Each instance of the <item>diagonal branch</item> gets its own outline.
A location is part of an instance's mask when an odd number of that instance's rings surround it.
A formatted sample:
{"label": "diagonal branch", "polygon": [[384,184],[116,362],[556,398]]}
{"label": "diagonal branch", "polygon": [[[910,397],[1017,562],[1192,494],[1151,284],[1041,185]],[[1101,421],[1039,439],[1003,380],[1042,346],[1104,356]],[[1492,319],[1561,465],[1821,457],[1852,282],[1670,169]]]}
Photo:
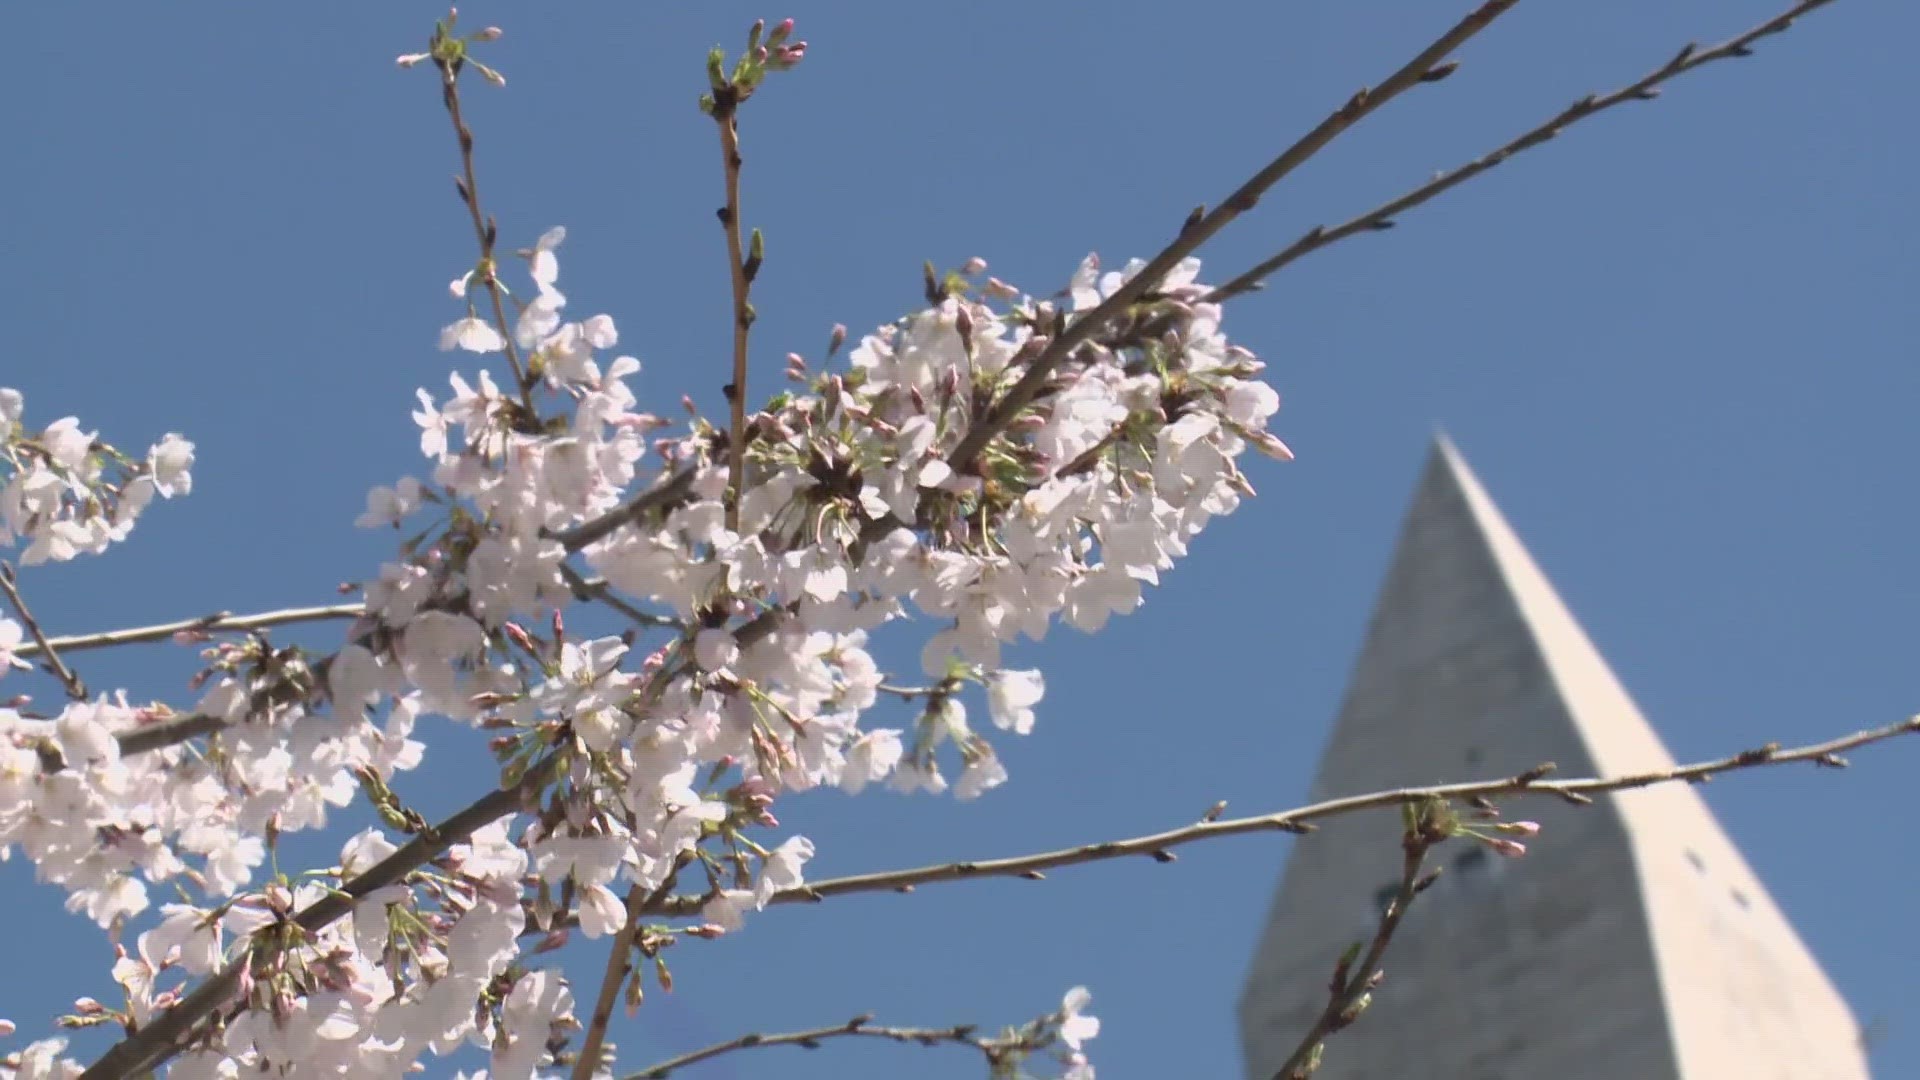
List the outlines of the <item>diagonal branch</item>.
{"label": "diagonal branch", "polygon": [[1514,5],[1518,0],[1487,0],[1376,87],[1361,90],[1260,170],[1211,210],[1195,209],[1172,242],[1106,300],[1072,322],[1039,353],[1020,380],[967,433],[947,460],[958,471],[967,471],[980,451],[1036,398],[1059,365],[1098,330],[1157,287],[1166,274],[1242,214],[1252,209],[1267,191],[1352,126],[1395,97],[1418,84],[1443,78],[1454,69],[1443,63],[1448,56]]}
{"label": "diagonal branch", "polygon": [[[1548,763],[1519,775],[1501,779],[1389,790],[1338,798],[1271,814],[1223,820],[1207,820],[1149,835],[992,860],[955,862],[820,880],[773,894],[772,903],[814,902],[831,896],[884,891],[908,892],[920,884],[991,877],[1041,878],[1046,869],[1144,855],[1162,862],[1173,862],[1172,847],[1218,837],[1271,831],[1310,832],[1313,821],[1356,811],[1442,799],[1550,794],[1578,804],[1590,803],[1593,795],[1680,781],[1703,782],[1718,774],[1763,766],[1802,762],[1836,768],[1846,766],[1841,752],[1920,731],[1920,715],[1898,723],[1790,750],[1771,744],[1723,758],[1652,772],[1561,781],[1543,780],[1553,767]],[[687,915],[697,912],[707,898],[691,895],[667,897],[652,914]]]}
{"label": "diagonal branch", "polygon": [[566,529],[547,532],[547,537],[560,543],[570,552],[577,551],[607,536],[623,525],[637,521],[650,511],[676,503],[690,494],[696,470],[688,468],[655,485],[617,508],[588,521]]}
{"label": "diagonal branch", "polygon": [[1357,967],[1352,962],[1359,949],[1358,944],[1338,962],[1329,985],[1329,1001],[1289,1057],[1273,1075],[1273,1080],[1308,1080],[1318,1069],[1326,1038],[1350,1025],[1366,1008],[1367,996],[1385,974],[1379,966],[1398,926],[1415,897],[1437,878],[1439,869],[1423,877],[1422,870],[1426,854],[1438,840],[1409,831],[1403,846],[1402,875],[1397,891],[1381,913],[1374,935]]}
{"label": "diagonal branch", "polygon": [[620,991],[633,971],[632,954],[639,936],[645,911],[671,893],[680,871],[692,857],[688,852],[677,859],[674,867],[656,889],[648,890],[636,882],[630,889],[625,902],[626,920],[614,938],[601,985],[572,1073],[573,1080],[591,1080],[605,1071],[602,1067],[606,1032]]}
{"label": "diagonal branch", "polygon": [[1497,166],[1517,154],[1554,138],[1567,127],[1626,102],[1650,100],[1658,96],[1661,83],[1717,60],[1750,56],[1753,42],[1787,30],[1797,18],[1829,4],[1833,0],[1801,0],[1790,9],[1722,43],[1703,49],[1689,43],[1665,64],[1631,84],[1605,94],[1589,94],[1545,122],[1483,156],[1444,173],[1398,197],[1335,227],[1316,226],[1288,247],[1213,290],[1205,299],[1217,303],[1260,288],[1265,278],[1299,258],[1358,233],[1383,230],[1392,227],[1394,217]]}
{"label": "diagonal branch", "polygon": [[973,1047],[993,1062],[1002,1051],[995,1042],[977,1035],[973,1024],[942,1028],[912,1028],[869,1025],[871,1014],[857,1017],[843,1024],[777,1034],[750,1033],[674,1057],[628,1075],[624,1080],[662,1080],[678,1069],[734,1051],[763,1047],[791,1045],[814,1050],[825,1040],[846,1037],[871,1037],[931,1047],[946,1044]]}
{"label": "diagonal branch", "polygon": [[44,668],[60,681],[70,698],[82,702],[89,696],[84,681],[60,658],[55,644],[49,640],[26,604],[18,589],[15,571],[10,564],[0,562],[0,588],[35,643],[10,650],[15,656],[42,655]]}
{"label": "diagonal branch", "polygon": [[680,628],[684,625],[679,619],[643,611],[618,596],[604,578],[587,579],[564,562],[559,564],[559,573],[575,597],[584,601],[598,601],[640,626]]}
{"label": "diagonal branch", "polygon": [[[493,790],[444,821],[425,830],[383,860],[294,915],[292,922],[308,933],[316,932],[347,915],[361,898],[377,890],[403,881],[406,876],[494,821],[516,811],[551,778],[552,759],[530,768],[518,784]],[[232,1000],[252,959],[250,951],[244,951],[173,1006],[149,1019],[138,1031],[119,1041],[80,1075],[82,1080],[122,1080],[151,1072],[183,1049],[197,1024]]]}

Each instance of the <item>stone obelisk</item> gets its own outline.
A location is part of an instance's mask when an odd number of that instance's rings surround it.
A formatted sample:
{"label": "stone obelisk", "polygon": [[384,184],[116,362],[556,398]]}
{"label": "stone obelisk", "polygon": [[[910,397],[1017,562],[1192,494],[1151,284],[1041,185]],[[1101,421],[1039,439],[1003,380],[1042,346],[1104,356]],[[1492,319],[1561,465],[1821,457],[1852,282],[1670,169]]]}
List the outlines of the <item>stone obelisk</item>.
{"label": "stone obelisk", "polygon": [[[1859,1080],[1870,1076],[1858,1027],[1845,1003],[1692,786],[1671,784],[1602,798],[1586,808],[1538,797],[1511,805],[1507,816],[1537,819],[1545,828],[1524,858],[1510,861],[1471,841],[1452,840],[1433,851],[1445,873],[1412,907],[1383,965],[1386,976],[1361,1020],[1329,1042],[1318,1080]],[[1550,760],[1564,776],[1614,775],[1670,768],[1672,758],[1452,445],[1440,437],[1424,470],[1310,797],[1315,800],[1398,786],[1511,775]],[[1268,1080],[1326,1004],[1328,976],[1345,944],[1369,937],[1400,869],[1397,812],[1336,818],[1295,843],[1241,996],[1239,1022],[1249,1080]]]}

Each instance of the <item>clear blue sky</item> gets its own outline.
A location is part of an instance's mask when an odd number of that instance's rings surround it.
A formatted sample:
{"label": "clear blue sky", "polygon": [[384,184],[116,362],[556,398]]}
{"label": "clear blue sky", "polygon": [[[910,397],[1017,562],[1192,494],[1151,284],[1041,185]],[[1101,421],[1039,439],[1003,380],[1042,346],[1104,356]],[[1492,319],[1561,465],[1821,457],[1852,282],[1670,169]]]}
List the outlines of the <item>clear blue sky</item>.
{"label": "clear blue sky", "polygon": [[[1005,751],[1014,782],[979,802],[817,796],[782,815],[820,841],[819,875],[1055,846],[1184,823],[1221,797],[1241,813],[1302,799],[1433,424],[1446,426],[1679,758],[1882,725],[1920,708],[1920,568],[1912,435],[1920,384],[1913,120],[1920,9],[1894,0],[1845,0],[1744,60],[1686,76],[1657,103],[1615,111],[1403,220],[1296,265],[1229,316],[1236,337],[1265,357],[1286,404],[1274,423],[1300,460],[1252,466],[1262,497],[1213,530],[1138,614],[1089,639],[1064,630],[1018,656],[1050,675],[1037,733]],[[10,339],[0,371],[42,422],[70,413],[130,446],[181,429],[200,447],[194,495],[153,510],[130,544],[107,558],[27,573],[29,594],[58,631],[326,601],[335,582],[371,575],[390,538],[350,528],[368,486],[416,470],[412,390],[445,387],[446,283],[473,255],[450,179],[456,160],[431,73],[393,69],[441,10],[428,2],[297,5],[205,0],[193,5],[28,3],[8,11],[9,60],[0,70],[7,246],[0,296]],[[1457,2],[1013,4],[474,3],[466,21],[507,27],[492,55],[512,85],[470,93],[484,196],[511,247],[563,223],[570,312],[610,311],[646,369],[636,388],[663,413],[686,391],[717,407],[727,324],[715,136],[694,107],[706,47],[736,41],[754,16],[798,16],[808,60],[751,103],[744,118],[746,217],[769,235],[755,340],[758,387],[770,387],[789,348],[816,355],[832,322],[867,329],[917,302],[920,262],[986,257],[1000,277],[1046,292],[1094,248],[1113,263],[1156,251],[1194,203],[1212,201],[1361,84],[1376,80],[1468,7]],[[1178,865],[1116,864],[770,912],[743,939],[676,949],[678,991],[615,1032],[628,1065],[738,1033],[832,1022],[867,1010],[904,1024],[1018,1020],[1085,982],[1108,1029],[1094,1047],[1104,1077],[1237,1076],[1232,1005],[1288,843],[1259,838],[1186,851]],[[1459,74],[1393,104],[1290,181],[1206,256],[1217,277],[1493,145],[1578,96],[1636,77],[1690,38],[1717,40],[1772,13],[1784,0],[1525,4],[1467,48]],[[1879,1076],[1920,1076],[1912,786],[1920,744],[1859,753],[1852,775],[1764,773],[1715,783],[1708,797],[1859,1013],[1880,1031]],[[0,1009],[29,1032],[76,994],[107,994],[105,946],[17,861],[0,868],[11,927]],[[978,1075],[961,1053],[879,1045],[742,1055],[689,1076]],[[157,646],[82,663],[91,681],[184,701],[190,654]],[[402,789],[433,808],[465,802],[473,775],[434,771]]]}

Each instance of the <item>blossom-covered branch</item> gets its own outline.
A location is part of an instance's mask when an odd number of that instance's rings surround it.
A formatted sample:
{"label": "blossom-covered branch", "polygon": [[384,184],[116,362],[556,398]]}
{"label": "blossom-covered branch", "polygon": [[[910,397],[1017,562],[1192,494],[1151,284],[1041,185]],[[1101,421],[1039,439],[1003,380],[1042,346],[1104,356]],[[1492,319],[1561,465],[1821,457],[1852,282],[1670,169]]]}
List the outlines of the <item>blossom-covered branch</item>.
{"label": "blossom-covered branch", "polygon": [[1589,94],[1543,123],[1481,157],[1438,175],[1408,192],[1338,226],[1316,226],[1286,248],[1216,288],[1207,297],[1218,303],[1260,288],[1266,278],[1297,259],[1355,234],[1391,228],[1395,217],[1499,165],[1519,153],[1554,138],[1567,127],[1626,102],[1651,100],[1658,96],[1661,83],[1717,60],[1751,56],[1751,45],[1759,39],[1786,31],[1799,17],[1829,4],[1834,0],[1800,0],[1788,10],[1732,38],[1705,49],[1689,43],[1663,65],[1630,84],[1605,94]]}
{"label": "blossom-covered branch", "polygon": [[[1680,781],[1702,782],[1718,774],[1757,767],[1803,762],[1831,768],[1846,767],[1842,752],[1920,731],[1920,715],[1899,723],[1789,750],[1772,743],[1723,758],[1645,773],[1555,781],[1544,779],[1554,767],[1549,763],[1515,776],[1491,780],[1386,790],[1338,798],[1275,813],[1231,819],[1212,819],[1152,834],[1006,858],[956,862],[811,881],[802,886],[774,893],[769,903],[813,902],[833,896],[880,891],[906,892],[921,884],[991,877],[1021,877],[1038,880],[1050,868],[1145,855],[1162,862],[1173,862],[1172,847],[1224,836],[1273,831],[1308,833],[1316,820],[1357,811],[1440,799],[1452,801],[1483,797],[1552,795],[1577,804],[1590,803],[1593,795]],[[668,898],[653,914],[688,914],[698,910],[708,898],[684,895]]]}
{"label": "blossom-covered branch", "polygon": [[[431,860],[517,809],[549,778],[545,765],[532,770],[516,785],[495,789],[445,820],[426,829],[362,873],[348,878],[321,898],[289,915],[287,921],[307,935],[318,932],[350,914],[360,900],[375,892],[397,884]],[[80,1080],[119,1080],[149,1072],[185,1049],[196,1024],[227,1005],[239,991],[255,957],[250,948],[126,1038],[117,1043],[81,1074]]]}
{"label": "blossom-covered branch", "polygon": [[1097,332],[1160,286],[1168,274],[1239,216],[1253,208],[1264,193],[1363,118],[1403,92],[1419,84],[1443,78],[1455,69],[1446,58],[1518,2],[1514,0],[1487,0],[1375,87],[1360,89],[1318,125],[1268,163],[1211,210],[1196,207],[1175,239],[1126,283],[1077,320],[1060,329],[1031,362],[1024,376],[970,429],[948,459],[956,470],[968,470],[975,456],[1040,395],[1057,366]]}

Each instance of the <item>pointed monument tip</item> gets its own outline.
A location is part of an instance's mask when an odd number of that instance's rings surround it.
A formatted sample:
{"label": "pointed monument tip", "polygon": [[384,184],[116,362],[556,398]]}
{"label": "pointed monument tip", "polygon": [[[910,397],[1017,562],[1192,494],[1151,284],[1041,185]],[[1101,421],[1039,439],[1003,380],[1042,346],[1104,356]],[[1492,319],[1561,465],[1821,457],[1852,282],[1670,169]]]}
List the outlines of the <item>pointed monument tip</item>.
{"label": "pointed monument tip", "polygon": [[1440,471],[1428,473],[1429,477],[1443,477],[1463,493],[1479,488],[1478,480],[1456,444],[1444,428],[1437,423],[1434,427],[1430,448],[1430,469],[1437,466]]}

